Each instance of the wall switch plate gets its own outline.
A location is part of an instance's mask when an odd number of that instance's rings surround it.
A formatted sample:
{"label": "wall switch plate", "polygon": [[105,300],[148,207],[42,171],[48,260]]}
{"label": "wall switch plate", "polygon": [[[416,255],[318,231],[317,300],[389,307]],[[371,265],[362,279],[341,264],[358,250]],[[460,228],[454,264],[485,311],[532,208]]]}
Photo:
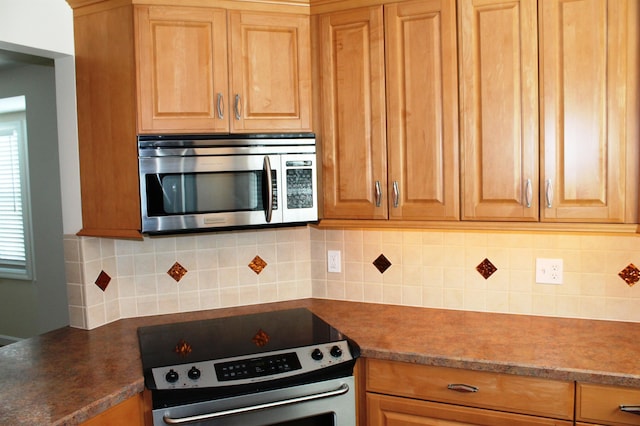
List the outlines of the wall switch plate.
{"label": "wall switch plate", "polygon": [[341,272],[341,252],[338,250],[328,250],[327,255],[327,266],[328,272],[332,272],[337,273]]}
{"label": "wall switch plate", "polygon": [[563,284],[563,259],[558,259],[536,258],[536,283],[543,284]]}

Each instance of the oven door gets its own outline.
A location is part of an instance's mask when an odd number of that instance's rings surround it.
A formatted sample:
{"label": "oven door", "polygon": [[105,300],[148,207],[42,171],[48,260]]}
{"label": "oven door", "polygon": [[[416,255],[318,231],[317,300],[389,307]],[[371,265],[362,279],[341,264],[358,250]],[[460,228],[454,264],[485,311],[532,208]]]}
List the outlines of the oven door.
{"label": "oven door", "polygon": [[280,175],[280,155],[230,155],[228,156],[186,156],[144,157],[139,159],[142,215],[142,232],[157,233],[223,227],[257,226],[282,223],[282,215],[278,185]]}
{"label": "oven door", "polygon": [[280,425],[285,426],[310,426],[314,425],[331,426],[351,426],[356,424],[355,411],[355,393],[353,376],[262,392],[204,402],[200,402],[153,410],[153,426],[179,425],[258,426]]}

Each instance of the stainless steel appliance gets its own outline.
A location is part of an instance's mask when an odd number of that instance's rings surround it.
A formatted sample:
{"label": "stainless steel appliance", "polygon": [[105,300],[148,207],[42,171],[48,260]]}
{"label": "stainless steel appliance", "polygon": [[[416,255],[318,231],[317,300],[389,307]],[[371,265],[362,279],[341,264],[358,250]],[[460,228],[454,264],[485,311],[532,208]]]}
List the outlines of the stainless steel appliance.
{"label": "stainless steel appliance", "polygon": [[205,135],[138,136],[138,145],[142,224],[142,232],[152,234],[185,232],[221,228],[229,229],[262,226],[292,225],[317,221],[317,164],[314,134],[278,135]]}
{"label": "stainless steel appliance", "polygon": [[308,310],[301,308],[205,320],[141,327],[138,332],[145,383],[152,393],[154,426],[175,424],[264,426],[271,425],[302,426],[312,425],[335,426],[354,426],[356,421],[353,367],[360,352],[357,344]]}

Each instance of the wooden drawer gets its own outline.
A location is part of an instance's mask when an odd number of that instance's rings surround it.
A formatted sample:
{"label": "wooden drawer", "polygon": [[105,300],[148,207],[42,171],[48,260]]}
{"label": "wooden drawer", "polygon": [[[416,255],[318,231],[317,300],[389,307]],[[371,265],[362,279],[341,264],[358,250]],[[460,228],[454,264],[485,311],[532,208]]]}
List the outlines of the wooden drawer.
{"label": "wooden drawer", "polygon": [[620,410],[620,405],[634,406],[640,406],[640,389],[578,383],[576,389],[577,395],[576,420],[584,422],[611,425],[640,425],[640,415],[633,414],[624,412]]}
{"label": "wooden drawer", "polygon": [[[574,383],[529,377],[412,364],[399,362],[367,359],[367,391],[448,403],[562,419],[573,420],[574,410]],[[453,384],[461,384],[476,387],[477,392],[464,392],[448,389]]]}
{"label": "wooden drawer", "polygon": [[538,417],[497,411],[404,398],[368,393],[367,397],[368,415],[368,426],[462,426],[467,425],[490,426],[572,426],[573,421]]}

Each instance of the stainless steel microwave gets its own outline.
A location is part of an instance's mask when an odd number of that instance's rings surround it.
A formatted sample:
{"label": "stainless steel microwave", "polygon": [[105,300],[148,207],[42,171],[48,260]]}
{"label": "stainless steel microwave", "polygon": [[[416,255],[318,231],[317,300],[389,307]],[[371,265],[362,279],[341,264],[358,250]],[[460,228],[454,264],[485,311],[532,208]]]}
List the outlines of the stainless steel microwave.
{"label": "stainless steel microwave", "polygon": [[317,221],[317,166],[315,138],[313,134],[280,135],[188,136],[181,135],[161,136],[138,136],[139,173],[141,199],[142,233],[161,234],[213,230],[217,228],[230,229],[300,224]]}

